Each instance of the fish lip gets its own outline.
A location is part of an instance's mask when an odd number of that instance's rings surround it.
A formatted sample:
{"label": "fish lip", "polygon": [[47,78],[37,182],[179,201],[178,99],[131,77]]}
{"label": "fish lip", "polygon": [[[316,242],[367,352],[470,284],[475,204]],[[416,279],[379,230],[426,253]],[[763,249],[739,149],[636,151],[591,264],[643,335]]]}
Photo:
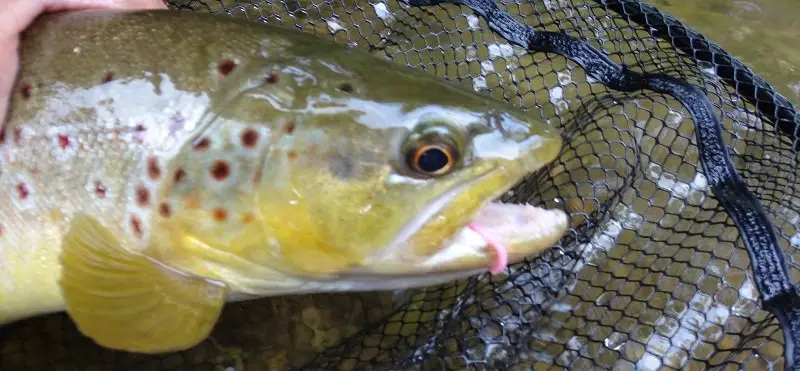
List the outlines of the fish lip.
{"label": "fish lip", "polygon": [[[352,269],[337,275],[337,279],[353,282],[363,282],[373,279],[393,281],[401,281],[405,284],[433,282],[440,279],[447,281],[446,277],[464,278],[489,271],[490,253],[485,240],[466,225],[454,234],[452,238],[444,242],[441,248],[434,254],[416,263],[408,262],[416,268],[407,273],[401,272],[388,272],[384,273],[360,268]],[[533,241],[542,240],[556,242],[564,233],[553,233],[553,231],[563,231],[568,225],[568,215],[560,210],[525,204],[504,203],[492,200],[483,205],[471,218],[471,222],[481,219],[481,214],[494,208],[512,208],[517,211],[513,216],[519,216],[528,217],[526,226],[521,233],[516,233],[512,228],[511,232],[493,228],[488,231],[495,231],[494,235],[504,235],[512,239],[511,244],[523,244]],[[488,263],[484,266],[446,267],[450,262],[446,257],[448,248],[462,251],[470,249],[477,254],[485,254]],[[509,253],[509,265],[530,253],[530,251],[512,249]],[[472,246],[466,245],[460,239],[465,238],[469,239],[472,234]],[[551,217],[550,223],[539,223],[540,217]],[[391,286],[391,282],[385,282],[380,286]],[[495,218],[495,221],[503,222],[502,218]],[[541,242],[539,246],[550,245]],[[436,268],[442,264],[444,268]],[[541,226],[538,230],[534,228]]]}

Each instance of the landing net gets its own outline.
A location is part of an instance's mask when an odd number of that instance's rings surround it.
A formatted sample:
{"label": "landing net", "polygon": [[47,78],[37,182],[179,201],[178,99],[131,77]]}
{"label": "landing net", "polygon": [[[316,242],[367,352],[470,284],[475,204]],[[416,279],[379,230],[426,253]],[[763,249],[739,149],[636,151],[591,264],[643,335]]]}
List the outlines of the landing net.
{"label": "landing net", "polygon": [[560,244],[494,278],[485,275],[450,284],[405,292],[319,295],[272,298],[229,305],[211,338],[193,349],[164,356],[143,356],[103,350],[79,334],[63,313],[22,322],[1,331],[0,370],[282,370],[291,367],[308,370],[424,370],[679,369],[787,369],[800,366],[800,351],[794,348],[800,336],[800,296],[795,286],[800,269],[800,183],[798,179],[799,119],[794,107],[767,83],[711,41],[650,5],[631,0],[537,0],[533,1],[337,0],[250,1],[174,0],[169,3],[174,10],[206,12],[293,27],[369,51],[376,55],[503,99],[560,128],[568,141],[554,165],[531,177],[503,198],[508,201],[527,202],[568,211],[572,227]]}

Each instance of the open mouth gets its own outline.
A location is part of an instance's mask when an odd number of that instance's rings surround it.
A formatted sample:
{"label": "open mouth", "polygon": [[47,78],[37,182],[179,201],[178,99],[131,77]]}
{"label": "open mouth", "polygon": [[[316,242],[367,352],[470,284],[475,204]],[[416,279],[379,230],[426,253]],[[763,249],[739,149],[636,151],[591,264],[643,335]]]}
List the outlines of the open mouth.
{"label": "open mouth", "polygon": [[562,211],[529,205],[488,202],[476,212],[468,223],[432,255],[410,260],[391,254],[382,255],[383,260],[373,260],[371,265],[338,274],[330,280],[308,283],[306,291],[321,287],[337,290],[353,289],[366,290],[391,290],[440,284],[478,274],[488,271],[493,274],[501,272],[508,264],[539,253],[555,244],[564,234],[568,225],[568,216]]}
{"label": "open mouth", "polygon": [[540,252],[556,243],[564,234],[568,225],[568,217],[563,211],[555,209],[546,209],[526,204],[510,204],[498,202],[490,202],[480,209],[473,217],[470,223],[452,238],[445,247],[424,262],[425,266],[457,266],[461,263],[471,266],[470,262],[489,261],[489,273],[498,274],[511,262]]}
{"label": "open mouth", "polygon": [[[484,203],[459,230],[431,254],[422,256],[409,252],[407,243],[411,237],[453,201],[459,195],[477,182],[483,181],[494,172],[504,170],[496,167],[469,183],[458,185],[431,202],[419,215],[404,226],[387,247],[371,257],[365,267],[350,270],[349,274],[363,274],[369,272],[382,271],[381,278],[385,279],[391,276],[406,277],[427,273],[440,274],[463,272],[484,272],[488,270],[491,274],[499,274],[508,264],[516,262],[525,257],[537,254],[555,244],[565,234],[568,224],[568,217],[563,211],[555,209],[547,209],[526,204],[516,204],[493,201]],[[507,190],[497,191],[495,199]]]}

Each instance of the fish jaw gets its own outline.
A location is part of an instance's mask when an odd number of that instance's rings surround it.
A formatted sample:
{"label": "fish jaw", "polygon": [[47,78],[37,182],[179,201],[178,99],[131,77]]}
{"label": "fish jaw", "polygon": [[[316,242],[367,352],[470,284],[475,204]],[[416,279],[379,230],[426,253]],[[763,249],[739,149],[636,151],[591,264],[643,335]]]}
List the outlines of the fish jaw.
{"label": "fish jaw", "polygon": [[[308,280],[301,286],[280,293],[296,293],[396,290],[437,285],[491,271],[490,267],[496,259],[495,251],[484,236],[488,235],[506,248],[508,262],[518,262],[528,257],[538,254],[557,243],[568,229],[568,218],[566,213],[557,209],[547,209],[530,205],[490,202],[478,211],[472,218],[472,222],[482,226],[482,233],[478,233],[468,225],[463,227],[434,254],[416,261],[411,261],[396,254],[385,255],[380,259],[372,260],[369,266],[354,269],[323,280]],[[269,292],[272,296],[280,292]]]}
{"label": "fish jaw", "polygon": [[[497,259],[498,247],[490,245],[500,245],[506,254],[505,261],[514,262],[539,253],[557,243],[568,229],[568,218],[565,212],[557,209],[547,209],[526,204],[522,205],[497,202],[491,202],[478,211],[468,226],[462,229],[438,252],[419,264],[421,269],[454,270],[485,265],[486,269],[492,269],[487,263]],[[473,227],[480,225],[480,229]]]}
{"label": "fish jaw", "polygon": [[[568,216],[564,211],[556,209],[548,209],[527,204],[515,204],[496,202],[488,202],[474,214],[467,224],[462,226],[451,238],[445,241],[430,255],[415,255],[408,246],[397,247],[394,252],[374,256],[364,266],[350,271],[359,275],[370,274],[381,280],[385,276],[403,276],[408,284],[414,275],[459,275],[463,278],[472,274],[489,272],[495,275],[508,264],[512,264],[540,253],[558,242],[568,230]],[[421,276],[420,281],[427,280]]]}

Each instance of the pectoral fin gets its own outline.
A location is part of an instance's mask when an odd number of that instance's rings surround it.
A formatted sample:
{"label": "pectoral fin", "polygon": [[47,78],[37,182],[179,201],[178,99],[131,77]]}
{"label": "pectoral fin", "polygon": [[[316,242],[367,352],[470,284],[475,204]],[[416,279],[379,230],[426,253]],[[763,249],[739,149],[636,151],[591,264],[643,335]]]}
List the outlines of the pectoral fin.
{"label": "pectoral fin", "polygon": [[61,258],[63,268],[60,283],[65,300],[67,311],[81,332],[100,345],[108,348],[141,353],[155,353],[182,350],[193,346],[204,340],[210,333],[218,318],[225,299],[226,289],[206,280],[182,276],[163,267],[146,257],[123,249],[115,236],[95,219],[82,215],[75,219],[65,238]]}

